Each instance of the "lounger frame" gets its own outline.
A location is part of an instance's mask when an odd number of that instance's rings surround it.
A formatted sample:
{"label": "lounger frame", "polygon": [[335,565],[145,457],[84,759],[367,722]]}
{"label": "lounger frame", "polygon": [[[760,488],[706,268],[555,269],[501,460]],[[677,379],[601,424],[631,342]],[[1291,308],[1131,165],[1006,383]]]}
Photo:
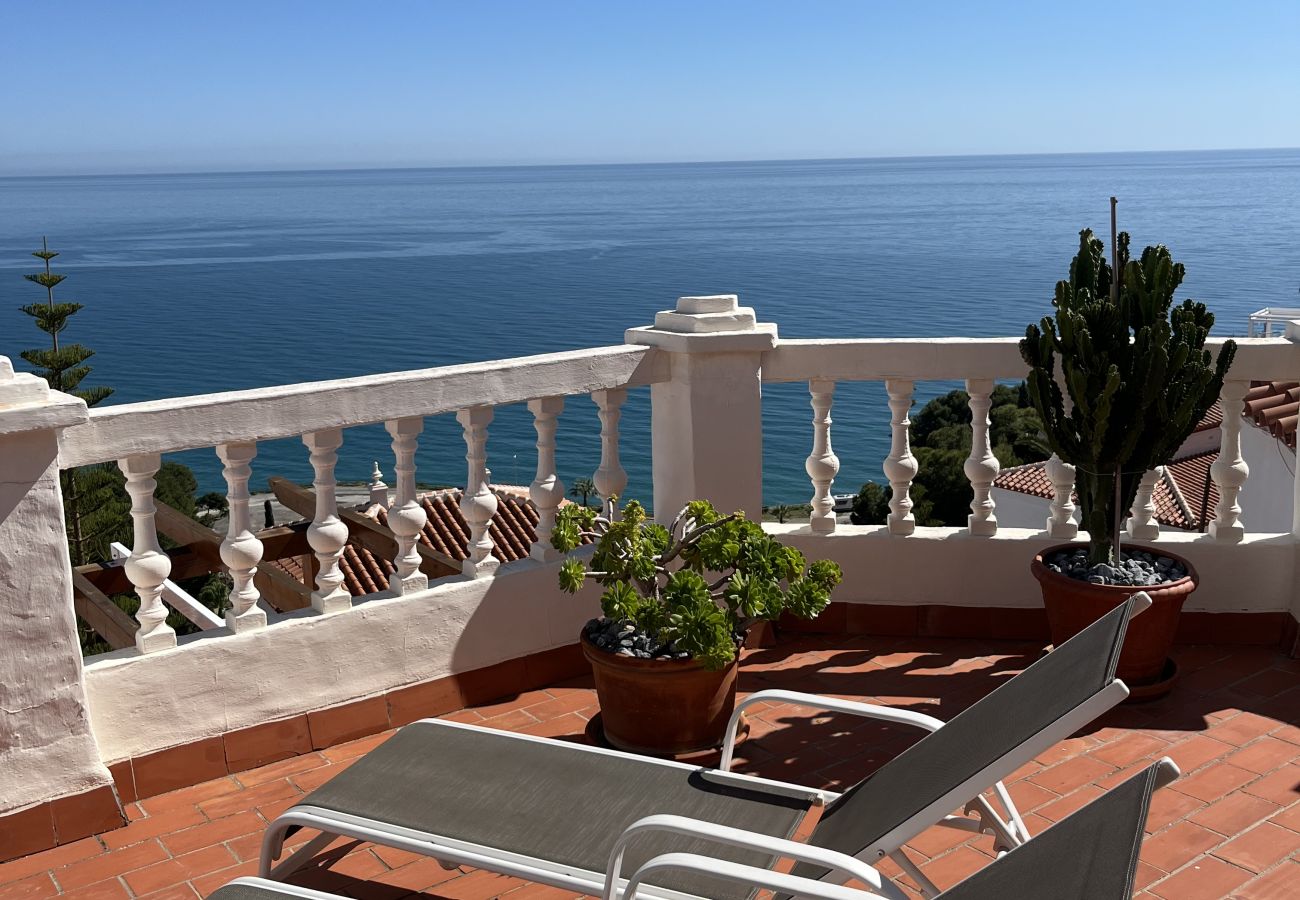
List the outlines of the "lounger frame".
{"label": "lounger frame", "polygon": [[[495,848],[306,805],[292,807],[269,825],[263,840],[259,875],[277,880],[288,876],[339,835],[434,857],[449,867],[466,865],[587,894],[601,895],[606,886],[606,874]],[[949,790],[854,856],[869,865],[889,856],[914,878],[926,897],[936,896],[940,891],[903,852],[903,845],[926,828],[936,824],[974,832],[991,831],[1002,850],[1024,843],[1030,836],[1001,779],[1083,727],[1127,697],[1130,691],[1122,681],[1117,678],[1025,741]],[[742,700],[733,716],[733,726],[745,707],[757,702],[787,702],[938,731],[945,725],[941,720],[916,712],[790,691],[761,691]],[[734,756],[734,740],[728,737],[719,769],[709,769],[669,760],[639,757],[642,763],[699,772],[705,779],[785,796],[814,797],[814,805],[832,803],[839,793],[727,771]],[[494,733],[498,738],[553,744],[552,739],[490,729],[442,719],[424,719],[422,723]],[[286,832],[295,825],[321,831],[277,865]],[[666,900],[699,900],[691,895],[642,884],[639,895]],[[744,846],[786,857],[789,853],[774,853],[771,835],[753,834]],[[629,756],[618,750],[572,743],[572,752]],[[994,790],[1008,817],[1004,820],[983,797],[984,790]],[[830,884],[844,882],[847,865],[831,870],[821,881]],[[1133,616],[1151,605],[1146,595],[1135,595]],[[949,814],[962,807],[979,815],[979,821]],[[624,848],[629,839],[626,830],[617,845]]]}

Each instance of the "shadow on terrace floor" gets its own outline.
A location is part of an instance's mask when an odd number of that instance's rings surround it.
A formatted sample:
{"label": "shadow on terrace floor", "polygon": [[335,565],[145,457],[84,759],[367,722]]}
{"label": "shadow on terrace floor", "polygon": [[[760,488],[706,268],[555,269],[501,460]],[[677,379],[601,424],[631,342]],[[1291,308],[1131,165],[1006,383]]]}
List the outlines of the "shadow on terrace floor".
{"label": "shadow on terrace floor", "polygon": [[[1177,650],[1183,677],[1173,695],[1161,701],[1119,708],[1028,763],[1005,781],[1035,834],[1160,756],[1171,756],[1185,774],[1154,798],[1137,884],[1140,896],[1182,900],[1291,898],[1300,875],[1300,663],[1263,647],[1195,646]],[[0,900],[75,893],[100,900],[149,896],[166,900],[202,897],[230,879],[254,872],[261,834],[270,820],[387,737],[385,733],[130,804],[131,825],[113,832],[0,866]],[[787,635],[774,647],[749,651],[742,666],[741,691],[777,687],[863,699],[926,712],[946,720],[1038,658],[1042,645],[1024,642],[804,635]],[[912,730],[796,706],[754,706],[749,737],[737,750],[740,769],[774,778],[841,789],[873,772],[918,737]],[[409,895],[456,900],[505,896],[515,900],[572,895],[476,870],[445,870],[435,861],[341,838],[292,880],[347,897],[391,900]],[[580,678],[449,714],[450,719],[581,742],[597,709],[589,678]],[[932,827],[908,845],[927,876],[944,888],[990,862],[990,839]],[[880,869],[897,877],[888,861]]]}

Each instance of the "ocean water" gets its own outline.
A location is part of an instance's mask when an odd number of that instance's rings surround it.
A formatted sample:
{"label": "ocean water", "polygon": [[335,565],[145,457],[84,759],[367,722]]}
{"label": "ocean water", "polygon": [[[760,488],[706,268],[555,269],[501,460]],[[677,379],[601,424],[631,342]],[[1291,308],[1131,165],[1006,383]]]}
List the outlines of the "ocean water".
{"label": "ocean water", "polygon": [[[112,385],[114,403],[492,359],[620,342],[625,328],[645,324],[683,294],[736,293],[789,338],[1017,334],[1048,311],[1054,282],[1065,275],[1082,226],[1106,231],[1109,195],[1120,197],[1120,221],[1138,247],[1163,241],[1189,269],[1182,295],[1207,301],[1219,317],[1218,334],[1241,334],[1254,308],[1300,303],[1300,150],[734,163],[0,179],[0,353],[12,357],[45,339],[16,307],[44,296],[19,276],[36,268],[28,255],[46,234],[68,279],[57,296],[86,304],[65,336],[96,349],[90,383]],[[764,392],[765,503],[804,502],[811,492],[802,464],[812,441],[806,386],[777,384]],[[889,438],[887,406],[880,384],[842,384],[835,395],[833,442],[842,464],[837,493],[878,479]],[[527,484],[534,471],[534,435],[526,408],[499,409],[488,441],[493,480]],[[558,468],[566,484],[593,471],[599,460],[598,421],[589,398],[571,398],[561,419]],[[424,483],[462,484],[464,443],[452,415],[429,418],[417,458]],[[638,390],[625,406],[621,445],[631,496],[650,497],[648,391]],[[341,481],[365,481],[375,459],[393,482],[388,437],[379,426],[346,431],[337,474]],[[306,482],[312,473],[300,441],[277,441],[260,446],[253,484],[277,473]],[[175,455],[195,469],[204,490],[224,489],[215,453],[205,450]],[[918,402],[953,385],[918,384]]]}

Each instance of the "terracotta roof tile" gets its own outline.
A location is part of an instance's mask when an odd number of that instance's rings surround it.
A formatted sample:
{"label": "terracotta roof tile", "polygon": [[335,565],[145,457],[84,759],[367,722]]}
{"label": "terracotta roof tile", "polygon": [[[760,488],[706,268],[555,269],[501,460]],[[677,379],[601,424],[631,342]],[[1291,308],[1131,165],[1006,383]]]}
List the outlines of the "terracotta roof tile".
{"label": "terracotta roof tile", "polygon": [[1294,449],[1296,445],[1297,424],[1300,419],[1300,382],[1253,382],[1244,400],[1244,415],[1260,427],[1265,429]]}
{"label": "terracotta roof tile", "polygon": [[[1153,496],[1156,507],[1156,518],[1164,526],[1192,531],[1201,530],[1201,523],[1212,518],[1218,499],[1218,489],[1211,480],[1207,496],[1205,482],[1210,466],[1219,454],[1217,450],[1182,458],[1165,468],[1173,483],[1173,487],[1164,479],[1157,481]],[[1055,493],[1045,470],[1045,463],[1038,462],[1003,470],[994,482],[995,487],[1050,500]],[[1201,515],[1202,505],[1206,509],[1205,519]],[[1181,495],[1183,503],[1179,503],[1177,495]]]}

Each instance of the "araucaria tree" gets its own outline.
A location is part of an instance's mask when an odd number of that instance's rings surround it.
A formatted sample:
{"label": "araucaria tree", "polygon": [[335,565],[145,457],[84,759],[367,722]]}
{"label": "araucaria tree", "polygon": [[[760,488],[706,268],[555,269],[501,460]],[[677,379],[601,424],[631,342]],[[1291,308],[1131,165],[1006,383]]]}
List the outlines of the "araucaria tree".
{"label": "araucaria tree", "polygon": [[[61,343],[60,338],[70,318],[82,308],[82,304],[55,301],[55,289],[67,276],[51,271],[50,261],[60,254],[49,250],[44,238],[41,250],[31,254],[44,262],[43,271],[25,275],[26,279],[46,289],[46,300],[21,307],[50,338],[50,348],[23,350],[20,357],[33,366],[36,374],[45,379],[52,389],[77,396],[93,407],[111,395],[113,389],[103,386],[81,387],[91,368],[85,364],[95,352],[78,343]],[[114,472],[101,465],[65,470],[60,473],[70,553],[74,566],[104,559],[112,530],[120,525],[123,512]]]}
{"label": "araucaria tree", "polygon": [[[1184,278],[1184,265],[1174,262],[1166,246],[1145,247],[1139,260],[1129,259],[1129,234],[1118,234],[1116,275],[1105,259],[1103,242],[1084,229],[1068,280],[1058,281],[1053,302],[1057,314],[1028,327],[1019,351],[1030,368],[1027,387],[1053,453],[1076,468],[1076,485],[1083,525],[1089,535],[1089,564],[1116,563],[1119,515],[1131,508],[1143,473],[1168,463],[1219,395],[1235,353],[1235,343],[1227,340],[1215,360],[1204,345],[1215,318],[1203,303],[1186,300],[1174,307],[1172,297]],[[1061,377],[1073,406],[1067,413],[1056,371],[1059,356]]]}

